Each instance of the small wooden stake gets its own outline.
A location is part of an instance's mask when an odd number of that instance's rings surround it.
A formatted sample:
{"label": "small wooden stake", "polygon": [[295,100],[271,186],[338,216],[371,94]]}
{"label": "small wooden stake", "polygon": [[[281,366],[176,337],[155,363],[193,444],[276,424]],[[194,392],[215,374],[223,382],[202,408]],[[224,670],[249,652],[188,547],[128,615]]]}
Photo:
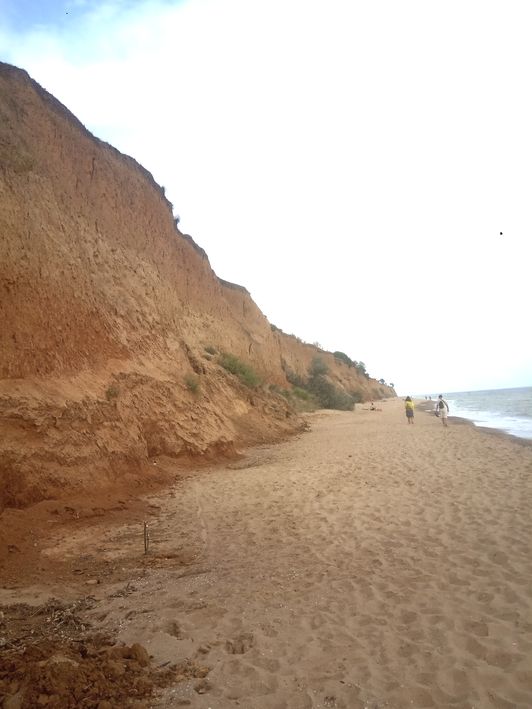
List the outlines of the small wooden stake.
{"label": "small wooden stake", "polygon": [[147,522],[144,522],[144,553],[146,554],[148,553],[149,545],[149,533],[148,526]]}

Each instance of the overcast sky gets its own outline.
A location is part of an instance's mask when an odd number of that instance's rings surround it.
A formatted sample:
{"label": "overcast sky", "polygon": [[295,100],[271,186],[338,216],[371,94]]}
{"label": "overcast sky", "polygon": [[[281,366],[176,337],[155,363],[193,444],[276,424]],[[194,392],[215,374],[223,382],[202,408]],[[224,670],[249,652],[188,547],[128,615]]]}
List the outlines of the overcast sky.
{"label": "overcast sky", "polygon": [[531,270],[532,242],[532,3],[528,0],[321,0],[56,0],[0,0],[0,58],[23,68],[70,109],[96,135],[136,158],[162,184],[181,219],[180,227],[207,251],[214,270],[222,278],[244,285],[270,321],[287,332],[364,362],[371,375],[394,383],[400,394],[424,394],[475,389],[532,385]]}

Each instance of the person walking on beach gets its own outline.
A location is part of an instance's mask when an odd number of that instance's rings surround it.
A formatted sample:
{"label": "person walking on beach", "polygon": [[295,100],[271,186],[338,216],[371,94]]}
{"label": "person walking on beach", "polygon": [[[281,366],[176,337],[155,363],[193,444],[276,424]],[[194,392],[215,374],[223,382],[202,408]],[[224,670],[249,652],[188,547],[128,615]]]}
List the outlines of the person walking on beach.
{"label": "person walking on beach", "polygon": [[408,424],[414,424],[414,404],[410,396],[407,396],[405,400],[405,410]]}
{"label": "person walking on beach", "polygon": [[438,398],[437,407],[438,414],[441,419],[444,426],[447,426],[447,418],[449,410],[449,407],[446,401],[444,400],[442,395],[440,394]]}

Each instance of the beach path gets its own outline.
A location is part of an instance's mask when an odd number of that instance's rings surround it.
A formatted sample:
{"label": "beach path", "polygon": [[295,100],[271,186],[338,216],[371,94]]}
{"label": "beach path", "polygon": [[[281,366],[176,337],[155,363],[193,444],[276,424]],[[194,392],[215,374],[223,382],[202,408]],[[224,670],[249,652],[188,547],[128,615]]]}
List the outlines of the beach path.
{"label": "beach path", "polygon": [[[141,642],[159,664],[188,659],[210,670],[167,689],[154,706],[229,709],[377,708],[528,709],[532,706],[532,448],[507,437],[493,435],[453,421],[446,430],[437,418],[417,411],[414,426],[408,426],[400,399],[380,403],[381,412],[358,406],[355,412],[319,412],[309,416],[311,430],[283,444],[254,448],[242,459],[214,469],[197,470],[151,502],[160,509],[150,528],[152,566],[137,572],[132,587],[121,597],[101,596],[98,611],[100,625],[119,628],[119,638],[127,643]],[[106,531],[105,549],[127,554],[124,530]],[[73,540],[53,541],[56,554],[68,554]]]}

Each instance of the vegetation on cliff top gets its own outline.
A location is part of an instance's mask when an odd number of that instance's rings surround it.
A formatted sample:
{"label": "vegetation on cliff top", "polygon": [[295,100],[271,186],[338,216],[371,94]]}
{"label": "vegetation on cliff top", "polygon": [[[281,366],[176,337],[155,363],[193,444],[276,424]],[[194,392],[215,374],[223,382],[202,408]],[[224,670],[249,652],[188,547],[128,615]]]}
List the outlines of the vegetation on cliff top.
{"label": "vegetation on cliff top", "polygon": [[[368,379],[372,379],[370,375],[367,371],[364,362],[351,359],[347,354],[341,351],[335,351],[331,353],[335,358],[335,359],[351,368],[355,368],[357,371]],[[282,329],[271,323],[270,325],[272,332],[279,333],[293,338],[298,342],[305,345],[309,345],[310,343],[305,342],[295,335],[285,333]],[[318,341],[311,344],[318,350],[325,353],[329,353],[320,344]],[[386,384],[385,379],[380,379],[379,383],[394,388],[394,384]]]}

